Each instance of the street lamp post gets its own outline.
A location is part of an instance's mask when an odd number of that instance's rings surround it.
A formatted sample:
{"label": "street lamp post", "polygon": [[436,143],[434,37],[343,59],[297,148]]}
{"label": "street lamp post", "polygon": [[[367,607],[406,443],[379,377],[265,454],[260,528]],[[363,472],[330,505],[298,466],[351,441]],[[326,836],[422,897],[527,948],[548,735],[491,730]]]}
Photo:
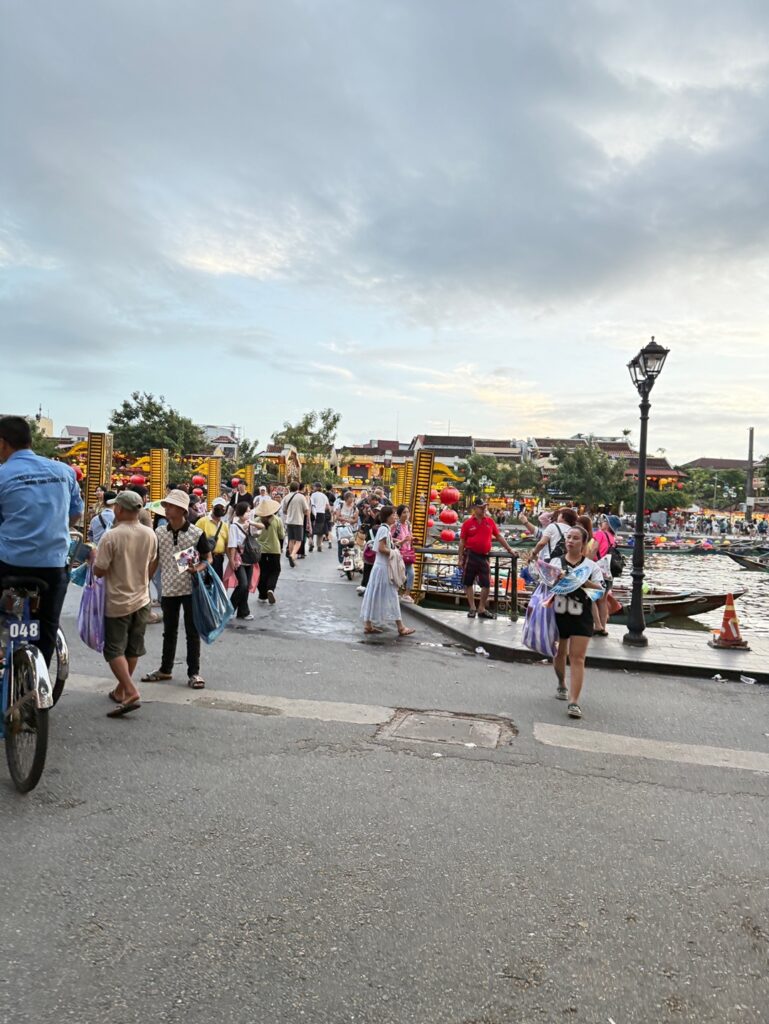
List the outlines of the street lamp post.
{"label": "street lamp post", "polygon": [[647,448],[647,430],[650,406],[649,395],[656,379],[662,371],[669,350],[656,343],[653,336],[651,340],[628,365],[631,378],[641,398],[640,406],[641,420],[639,447],[637,496],[632,571],[632,593],[628,629],[622,640],[626,644],[639,647],[647,645],[643,607],[644,555],[644,525]]}

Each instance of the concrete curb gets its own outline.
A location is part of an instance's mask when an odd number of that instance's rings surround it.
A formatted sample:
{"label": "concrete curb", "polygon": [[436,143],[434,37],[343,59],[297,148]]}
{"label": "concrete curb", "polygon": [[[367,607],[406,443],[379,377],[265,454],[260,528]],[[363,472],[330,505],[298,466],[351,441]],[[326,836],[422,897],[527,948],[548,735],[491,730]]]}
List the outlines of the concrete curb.
{"label": "concrete curb", "polygon": [[[585,664],[590,667],[620,670],[630,673],[664,675],[691,678],[712,679],[717,672],[727,681],[740,682],[739,676],[745,672],[761,684],[769,684],[769,671],[756,670],[754,666],[743,666],[737,661],[734,668],[716,667],[712,665],[696,664],[683,665],[664,659],[664,650],[660,651],[660,660],[649,658],[647,648],[644,659],[635,661],[629,658],[613,656],[610,652],[595,654],[592,643]],[[404,604],[401,609],[460,642],[473,652],[477,646],[481,646],[496,660],[518,663],[535,663],[543,661],[541,655],[513,643],[506,644],[474,635],[463,629],[460,623],[450,624],[418,605]],[[733,657],[740,658],[740,652],[735,652]]]}

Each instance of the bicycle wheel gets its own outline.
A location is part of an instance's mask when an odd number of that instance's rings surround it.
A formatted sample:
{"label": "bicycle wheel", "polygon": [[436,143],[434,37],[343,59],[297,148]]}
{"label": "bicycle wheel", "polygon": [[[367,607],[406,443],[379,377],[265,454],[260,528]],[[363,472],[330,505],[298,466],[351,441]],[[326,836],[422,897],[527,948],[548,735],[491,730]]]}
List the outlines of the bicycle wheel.
{"label": "bicycle wheel", "polygon": [[52,666],[55,662],[56,669],[55,674],[55,680],[52,693],[54,707],[59,699],[62,693],[69,674],[69,655],[66,640],[61,629],[58,629],[56,644]]}
{"label": "bicycle wheel", "polygon": [[15,786],[20,793],[26,793],[33,789],[39,781],[45,764],[48,739],[48,710],[38,710],[35,699],[36,667],[34,659],[28,650],[22,648],[14,652],[13,669],[13,682],[4,721],[6,757],[10,774]]}

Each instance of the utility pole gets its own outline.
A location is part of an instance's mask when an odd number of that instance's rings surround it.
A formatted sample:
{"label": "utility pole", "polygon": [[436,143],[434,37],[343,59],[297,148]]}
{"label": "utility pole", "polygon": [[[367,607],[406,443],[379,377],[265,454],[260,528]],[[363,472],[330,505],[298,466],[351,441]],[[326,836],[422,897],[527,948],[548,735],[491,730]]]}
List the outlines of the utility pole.
{"label": "utility pole", "polygon": [[753,490],[753,476],[754,468],[753,464],[754,454],[754,429],[752,426],[749,430],[748,463],[745,493],[746,495],[746,505],[745,520],[747,524],[753,522],[753,507],[754,503]]}

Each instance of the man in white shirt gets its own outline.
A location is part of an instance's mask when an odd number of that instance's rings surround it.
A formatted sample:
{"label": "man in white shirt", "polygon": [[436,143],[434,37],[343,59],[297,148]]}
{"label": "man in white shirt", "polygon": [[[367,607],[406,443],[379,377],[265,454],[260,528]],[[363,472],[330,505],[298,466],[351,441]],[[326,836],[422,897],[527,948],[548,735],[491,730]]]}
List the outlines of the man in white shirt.
{"label": "man in white shirt", "polygon": [[281,514],[286,526],[286,531],[288,540],[287,549],[287,557],[291,567],[295,567],[295,558],[303,541],[305,526],[310,527],[310,506],[304,494],[300,493],[300,485],[292,481],[288,493],[281,504]]}
{"label": "man in white shirt", "polygon": [[91,520],[87,532],[88,539],[97,545],[103,535],[113,524],[115,518],[115,514],[112,508],[106,507],[108,502],[112,502],[116,497],[115,491],[105,491],[103,500],[105,507],[98,512]]}
{"label": "man in white shirt", "polygon": [[255,498],[254,499],[254,516],[257,517],[260,515],[259,510],[259,505],[264,501],[272,501],[269,494],[266,486],[261,485]]}
{"label": "man in white shirt", "polygon": [[[315,544],[318,552],[322,552],[322,541],[327,532],[326,519],[326,514],[329,507],[329,501],[320,483],[316,482],[313,486],[313,490],[310,497],[310,501],[312,520],[312,532],[315,539]],[[312,540],[308,550],[313,551]]]}

